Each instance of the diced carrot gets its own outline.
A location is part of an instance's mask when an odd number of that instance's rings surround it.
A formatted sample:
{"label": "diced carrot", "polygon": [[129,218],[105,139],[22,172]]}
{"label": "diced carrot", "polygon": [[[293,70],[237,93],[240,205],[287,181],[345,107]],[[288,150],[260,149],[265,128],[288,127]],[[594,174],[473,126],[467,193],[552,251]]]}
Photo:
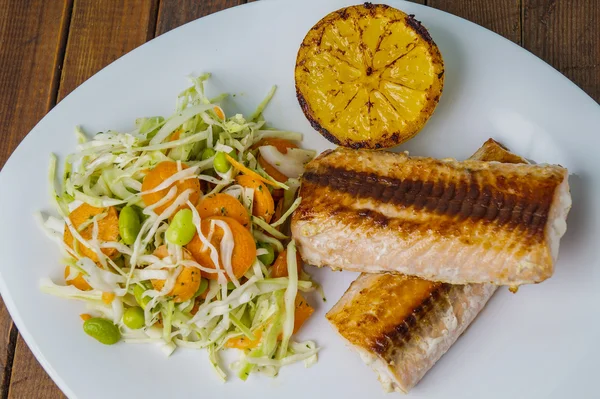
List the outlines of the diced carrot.
{"label": "diced carrot", "polygon": [[85,313],[81,314],[80,313],[80,318],[84,321],[86,321],[92,318],[93,317],[89,314]]}
{"label": "diced carrot", "polygon": [[[261,146],[274,146],[279,152],[283,154],[287,154],[288,149],[293,148],[299,148],[296,144],[288,140],[279,138],[266,138],[261,140],[252,147],[257,148]],[[270,164],[261,156],[259,156],[258,161],[262,168],[272,177],[279,182],[283,182],[287,181],[288,177],[275,168],[274,166]]]}
{"label": "diced carrot", "polygon": [[257,217],[262,217],[269,224],[275,212],[274,207],[274,201],[267,187],[260,181],[248,175],[238,175],[236,178],[236,182],[242,186],[254,189],[254,199],[253,203],[252,214]]}
{"label": "diced carrot", "polygon": [[84,279],[83,274],[79,272],[75,278],[69,280],[68,277],[70,274],[70,266],[67,265],[65,268],[64,275],[65,281],[67,285],[71,285],[82,291],[88,291],[92,289],[88,282]]}
{"label": "diced carrot", "polygon": [[[178,172],[177,162],[163,161],[158,164],[147,174],[146,174],[142,183],[142,191],[148,191],[155,188],[165,180]],[[188,189],[193,190],[189,197],[189,201],[193,204],[197,203],[199,199],[201,190],[199,180],[194,178],[174,182],[174,186],[178,189],[176,196]],[[142,195],[143,202],[147,206],[154,204],[166,196],[172,186],[162,190],[148,194]],[[160,214],[172,204],[175,198],[154,209],[156,213]],[[188,166],[182,163],[182,169],[186,169]],[[187,208],[187,205],[182,205],[179,209]]]}
{"label": "diced carrot", "polygon": [[[204,235],[208,236],[210,229],[212,220],[221,220],[226,222],[232,233],[234,244],[231,260],[233,273],[237,279],[241,278],[252,265],[256,257],[256,245],[253,236],[244,226],[234,219],[230,217],[213,216],[202,220],[201,225],[201,230]],[[197,234],[186,247],[198,263],[207,268],[216,268],[210,256],[210,249],[204,246]],[[211,244],[220,252],[220,243],[224,235],[223,229],[216,225],[211,238]],[[215,280],[218,279],[218,273],[203,272],[202,275],[206,278]]]}
{"label": "diced carrot", "polygon": [[[99,208],[84,203],[69,213],[69,217],[76,230],[84,223],[87,222],[92,218],[102,213],[107,212],[106,216],[98,220],[98,238],[102,241],[117,241],[119,236],[118,217],[117,211],[115,207]],[[80,254],[91,259],[97,263],[99,260],[97,254],[89,248],[85,247],[82,243],[78,242],[77,247]],[[65,226],[63,238],[66,245],[73,249],[76,241],[69,228]],[[93,234],[93,224],[90,225],[78,233],[86,240],[91,239]],[[105,248],[101,250],[107,257],[112,257],[118,254],[117,250],[113,248]]]}
{"label": "diced carrot", "polygon": [[[199,288],[201,280],[200,270],[195,267],[184,267],[177,277],[173,288],[169,293],[169,295],[174,297],[173,300],[176,303],[182,303],[192,298]],[[161,259],[166,257],[168,254],[168,250],[165,244],[155,250],[153,254]],[[154,289],[160,291],[164,287],[165,281],[163,280],[153,279],[152,284]],[[183,259],[191,260],[193,259],[192,255],[186,250],[184,250]]]}
{"label": "diced carrot", "polygon": [[265,178],[245,166],[241,163],[236,160],[228,154],[225,154],[226,158],[235,168],[239,170],[242,174],[250,176],[257,180],[276,187],[276,183]]}
{"label": "diced carrot", "polygon": [[250,219],[246,208],[235,198],[230,195],[222,193],[217,193],[202,198],[196,208],[197,208],[199,215],[202,219],[213,216],[225,216],[233,218],[245,227],[250,227]]}
{"label": "diced carrot", "polygon": [[102,302],[106,304],[106,305],[110,305],[116,296],[114,293],[110,292],[103,292],[102,295]]}

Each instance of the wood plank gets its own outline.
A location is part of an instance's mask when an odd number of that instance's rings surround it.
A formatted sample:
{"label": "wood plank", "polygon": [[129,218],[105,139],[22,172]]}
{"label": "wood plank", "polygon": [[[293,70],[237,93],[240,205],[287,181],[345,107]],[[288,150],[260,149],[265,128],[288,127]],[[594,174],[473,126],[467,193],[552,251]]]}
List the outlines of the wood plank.
{"label": "wood plank", "polygon": [[7,397],[9,389],[16,343],[18,335],[18,332],[3,301],[0,299],[0,352],[0,373],[2,373],[0,391],[0,397],[4,398]]}
{"label": "wood plank", "polygon": [[46,399],[65,398],[65,396],[39,364],[36,359],[30,351],[22,337],[19,335],[15,351],[15,359],[13,365],[13,374],[8,394],[8,398],[13,398],[17,399],[26,398],[35,398]]}
{"label": "wood plank", "polygon": [[247,2],[244,0],[206,0],[202,1],[194,0],[161,0],[159,10],[156,31],[156,36],[160,35],[186,23],[218,11],[242,4]]}
{"label": "wood plank", "polygon": [[[54,82],[58,76],[57,59],[62,58],[61,35],[66,32],[66,16],[71,0],[49,2],[41,0],[23,2],[19,0],[9,0],[0,3],[0,126],[2,126],[2,144],[0,148],[0,169],[21,140],[51,107],[54,100],[56,86]],[[36,101],[29,101],[32,94],[36,97]]]}
{"label": "wood plank", "polygon": [[[62,60],[69,13],[72,5],[70,0],[49,2],[42,0],[23,2],[19,0],[11,0],[0,3],[0,120],[2,144],[0,148],[0,168],[4,165],[11,153],[30,130],[48,111],[54,105],[58,80],[58,66]],[[2,300],[0,299],[0,368],[1,378],[0,397],[6,398],[8,394],[18,333]],[[31,96],[35,96],[36,100],[31,102]]]}
{"label": "wood plank", "polygon": [[426,0],[427,5],[450,13],[461,17],[485,27],[501,35],[514,42],[519,44],[521,40],[521,9],[520,4],[521,0],[504,0],[484,1],[460,0]]}
{"label": "wood plank", "polygon": [[566,1],[544,0],[523,0],[523,46],[553,66],[578,85],[599,103],[600,101],[600,2],[596,0],[580,0]]}
{"label": "wood plank", "polygon": [[105,1],[89,0],[75,0],[58,97],[59,101],[90,77],[108,64],[154,37],[155,24],[157,7],[157,0],[148,1],[142,0],[109,0]]}
{"label": "wood plank", "polygon": [[[73,7],[64,60],[57,97],[58,102],[84,81],[105,66],[150,39],[154,36],[157,8],[157,1],[129,0],[125,1],[115,0],[100,1],[90,0],[75,0]],[[15,349],[10,390],[7,395],[11,398],[60,398],[64,396],[41,367],[20,336]],[[31,18],[32,22],[36,23],[36,18]]]}

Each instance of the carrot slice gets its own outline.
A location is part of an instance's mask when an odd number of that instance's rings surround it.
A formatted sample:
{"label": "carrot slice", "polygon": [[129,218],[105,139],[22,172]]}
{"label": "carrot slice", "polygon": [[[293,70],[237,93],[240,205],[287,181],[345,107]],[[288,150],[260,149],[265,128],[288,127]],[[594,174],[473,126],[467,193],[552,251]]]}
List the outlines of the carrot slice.
{"label": "carrot slice", "polygon": [[64,275],[65,281],[67,285],[71,285],[82,291],[88,291],[92,289],[92,288],[87,281],[83,278],[83,274],[82,273],[78,273],[76,277],[70,280],[66,280],[70,274],[70,266],[67,265],[65,268]]}
{"label": "carrot slice", "polygon": [[298,148],[297,144],[289,140],[280,138],[272,137],[268,137],[262,139],[251,147],[253,149],[263,146],[273,146],[277,148],[281,153],[286,154],[288,149],[293,148]]}
{"label": "carrot slice", "polygon": [[[200,274],[200,270],[194,267],[184,267],[183,269],[177,277],[173,288],[168,295],[173,296],[174,303],[182,303],[192,298],[199,288],[201,280]],[[161,259],[165,258],[168,254],[168,250],[165,244],[155,250],[153,254]],[[151,281],[155,290],[160,291],[164,287],[165,281],[156,279]],[[193,259],[191,255],[188,251],[184,250],[184,258],[189,260]]]}
{"label": "carrot slice", "polygon": [[225,115],[223,110],[219,106],[215,106],[213,109],[215,113],[219,119],[223,120],[225,119]]}
{"label": "carrot slice", "polygon": [[[201,230],[204,236],[208,237],[210,230],[212,220],[221,220],[226,222],[232,233],[234,242],[234,246],[231,261],[234,276],[238,279],[241,278],[252,265],[256,257],[256,245],[253,236],[244,226],[234,219],[230,217],[213,216],[202,220],[201,225]],[[210,249],[204,246],[197,234],[186,247],[198,263],[207,268],[216,268],[210,256]],[[223,229],[216,225],[211,238],[211,244],[220,252],[220,243],[224,234]],[[218,273],[211,273],[202,271],[202,275],[206,278],[216,280],[218,279]]]}
{"label": "carrot slice", "polygon": [[[119,236],[118,217],[115,207],[99,208],[84,203],[69,213],[69,217],[76,230],[83,224],[99,214],[106,212],[108,214],[103,218],[98,220],[98,239],[102,241],[117,241]],[[78,250],[81,255],[89,258],[96,262],[99,261],[97,254],[89,248],[85,247],[82,243],[78,242]],[[73,249],[75,240],[69,228],[65,226],[63,238],[66,245]],[[78,233],[86,240],[91,239],[93,234],[93,224],[91,224]],[[105,248],[101,250],[107,257],[112,257],[118,254],[117,250],[113,248]]]}
{"label": "carrot slice", "polygon": [[217,193],[202,198],[196,208],[197,208],[199,215],[202,219],[213,216],[225,216],[233,218],[245,227],[250,227],[250,218],[246,209],[239,201],[230,195],[222,193]]}
{"label": "carrot slice", "polygon": [[251,349],[255,348],[260,344],[262,337],[264,333],[264,328],[257,328],[253,333],[256,338],[254,341],[245,336],[231,338],[223,345],[227,348],[246,349]]}
{"label": "carrot slice", "polygon": [[[266,138],[261,140],[252,147],[257,148],[261,146],[274,146],[279,152],[283,154],[287,154],[288,149],[293,148],[299,148],[296,144],[288,140],[279,138]],[[268,174],[276,180],[283,183],[287,181],[288,177],[282,173],[278,171],[275,167],[266,161],[263,157],[259,155],[258,161],[261,166],[265,171]]]}
{"label": "carrot slice", "polygon": [[278,187],[276,183],[265,178],[245,166],[241,163],[236,160],[228,154],[225,154],[227,160],[237,169],[243,174],[253,177],[255,179],[270,185]]}
{"label": "carrot slice", "polygon": [[[283,277],[288,277],[287,258],[287,250],[284,250],[278,254],[278,256],[273,264],[270,277],[274,278]],[[302,261],[300,256],[297,251],[296,255],[297,267],[298,275],[300,275],[302,271]]]}
{"label": "carrot slice", "polygon": [[[193,307],[192,308],[190,311],[191,314],[194,315],[198,312],[201,302],[201,296],[196,298],[195,298]],[[205,292],[208,291],[207,289]]]}
{"label": "carrot slice", "polygon": [[[293,333],[296,333],[314,312],[314,309],[306,301],[302,295],[297,294],[295,301],[294,326]],[[245,349],[252,349],[256,347],[260,344],[264,331],[264,327],[255,330],[253,333],[257,339],[251,340],[245,336],[231,338],[223,345],[228,348]],[[281,340],[282,336],[281,335],[277,338]]]}
{"label": "carrot slice", "polygon": [[179,140],[180,136],[182,132],[182,129],[177,129],[179,130],[174,131],[171,135],[169,139],[169,142]]}
{"label": "carrot slice", "polygon": [[298,293],[295,300],[294,326],[293,334],[295,334],[302,326],[306,321],[314,312],[314,308],[309,305],[301,294]]}
{"label": "carrot slice", "polygon": [[[146,174],[142,183],[142,191],[148,191],[153,189],[164,181],[178,172],[177,163],[170,161],[163,161],[158,164],[150,171]],[[188,189],[194,190],[189,197],[190,202],[196,204],[200,196],[201,189],[199,180],[194,178],[174,182],[174,185],[177,189],[176,196]],[[166,196],[173,185],[162,190],[148,194],[142,195],[143,202],[147,206],[154,204]],[[172,204],[175,198],[171,200],[155,209],[156,214],[160,214]],[[182,169],[186,169],[188,166],[182,163]],[[178,210],[188,207],[186,205],[182,205]]]}
{"label": "carrot slice", "polygon": [[275,212],[274,207],[274,201],[272,196],[267,187],[259,181],[248,175],[238,175],[236,178],[236,182],[242,186],[254,189],[254,197],[252,213],[255,216],[264,218],[267,223],[269,224]]}
{"label": "carrot slice", "polygon": [[[300,293],[298,293],[295,300],[294,333],[298,331],[304,323],[312,314],[315,310],[305,300]],[[287,250],[280,252],[271,269],[271,278],[283,277],[288,277],[287,260]],[[298,253],[296,253],[297,261],[298,274],[300,274],[302,270],[302,261]]]}

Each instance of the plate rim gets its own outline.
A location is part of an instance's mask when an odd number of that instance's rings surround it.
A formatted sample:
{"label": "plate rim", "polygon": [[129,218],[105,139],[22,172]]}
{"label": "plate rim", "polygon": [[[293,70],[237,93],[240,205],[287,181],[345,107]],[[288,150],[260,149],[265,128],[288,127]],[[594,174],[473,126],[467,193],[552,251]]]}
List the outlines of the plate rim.
{"label": "plate rim", "polygon": [[[89,81],[105,74],[127,62],[131,55],[143,48],[159,41],[168,40],[176,31],[189,24],[198,24],[217,15],[223,16],[230,13],[239,12],[240,8],[258,9],[263,8],[276,7],[285,0],[262,0],[257,2],[242,4],[210,14],[186,23],[146,42],[120,57],[99,70],[83,82],[45,114],[26,135],[12,152],[0,171],[0,187],[4,186],[6,170],[12,170],[18,154],[23,151],[26,145],[31,141],[35,139],[32,133],[38,130],[49,116],[56,111],[68,106],[69,101],[64,101],[71,98],[85,88]],[[23,321],[17,305],[14,301],[11,290],[6,284],[3,273],[3,267],[0,267],[0,293],[11,318],[25,342],[37,360],[50,377],[67,397],[77,397],[67,382],[54,368],[38,345],[36,340]],[[455,18],[475,28],[479,31],[490,33],[503,41],[512,45],[512,50],[527,54],[530,62],[535,64],[539,68],[548,68],[552,70],[555,78],[567,81],[572,88],[576,88],[579,92],[578,96],[584,95],[590,103],[596,106],[595,111],[600,116],[600,104],[594,100],[591,96],[557,69],[540,58],[527,49],[491,30],[466,19],[448,12],[424,5],[415,3],[410,3],[405,0],[384,0],[379,2],[401,8],[403,4],[409,4],[416,9],[429,8],[435,13],[444,14],[443,20]],[[318,2],[323,0],[311,0],[309,2]]]}

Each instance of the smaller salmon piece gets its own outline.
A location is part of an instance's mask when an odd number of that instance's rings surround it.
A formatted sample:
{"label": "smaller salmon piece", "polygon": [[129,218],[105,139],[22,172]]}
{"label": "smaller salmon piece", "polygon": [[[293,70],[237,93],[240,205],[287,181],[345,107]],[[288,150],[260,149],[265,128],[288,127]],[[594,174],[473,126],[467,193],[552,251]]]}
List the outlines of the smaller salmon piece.
{"label": "smaller salmon piece", "polygon": [[406,392],[412,389],[454,343],[483,308],[498,287],[488,284],[453,285],[433,282],[409,276],[386,274],[362,274],[351,285],[343,296],[326,315],[327,319],[352,348],[359,352],[363,360],[376,372],[384,390]]}

